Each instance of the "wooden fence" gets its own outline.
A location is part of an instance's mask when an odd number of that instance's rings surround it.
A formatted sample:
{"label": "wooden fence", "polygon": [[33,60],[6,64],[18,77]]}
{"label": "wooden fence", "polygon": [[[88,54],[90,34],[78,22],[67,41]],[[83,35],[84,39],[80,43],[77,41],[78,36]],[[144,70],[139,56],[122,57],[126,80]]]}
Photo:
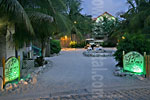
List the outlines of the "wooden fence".
{"label": "wooden fence", "polygon": [[146,73],[146,78],[150,78],[150,55],[146,55],[145,57],[145,61]]}
{"label": "wooden fence", "polygon": [[72,37],[65,37],[67,36],[63,37],[60,39],[62,49],[63,48],[68,48],[70,46],[71,38]]}

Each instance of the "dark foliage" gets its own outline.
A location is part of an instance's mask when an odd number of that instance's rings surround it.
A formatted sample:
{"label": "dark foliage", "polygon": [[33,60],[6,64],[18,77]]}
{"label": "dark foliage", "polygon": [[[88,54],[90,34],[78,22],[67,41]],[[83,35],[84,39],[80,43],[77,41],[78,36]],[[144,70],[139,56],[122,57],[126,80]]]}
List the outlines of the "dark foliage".
{"label": "dark foliage", "polygon": [[123,52],[124,50],[126,54],[127,53],[131,51],[136,51],[142,54],[143,55],[145,51],[147,54],[150,54],[150,47],[149,49],[150,45],[150,41],[149,41],[146,39],[145,38],[143,35],[139,34],[127,34],[123,37],[125,37],[125,39],[121,39],[117,47],[117,50],[115,54],[114,53],[115,58],[118,62],[117,66],[123,67]]}
{"label": "dark foliage", "polygon": [[61,47],[60,42],[59,40],[51,40],[50,44],[51,50],[51,54],[57,53],[55,54],[57,54],[61,51]]}

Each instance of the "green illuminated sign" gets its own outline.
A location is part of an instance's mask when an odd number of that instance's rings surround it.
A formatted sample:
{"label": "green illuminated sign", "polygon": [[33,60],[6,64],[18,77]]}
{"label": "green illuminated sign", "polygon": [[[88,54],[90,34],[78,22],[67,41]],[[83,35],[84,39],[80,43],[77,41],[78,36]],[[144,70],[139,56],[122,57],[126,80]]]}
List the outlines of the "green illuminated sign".
{"label": "green illuminated sign", "polygon": [[5,82],[13,81],[14,80],[18,78],[19,78],[20,74],[20,67],[19,69],[20,65],[19,67],[19,62],[17,58],[13,57],[12,57],[8,59],[5,64]]}
{"label": "green illuminated sign", "polygon": [[126,54],[123,58],[123,62],[124,70],[136,73],[141,74],[145,74],[144,67],[144,58],[140,53],[136,52],[130,52]]}

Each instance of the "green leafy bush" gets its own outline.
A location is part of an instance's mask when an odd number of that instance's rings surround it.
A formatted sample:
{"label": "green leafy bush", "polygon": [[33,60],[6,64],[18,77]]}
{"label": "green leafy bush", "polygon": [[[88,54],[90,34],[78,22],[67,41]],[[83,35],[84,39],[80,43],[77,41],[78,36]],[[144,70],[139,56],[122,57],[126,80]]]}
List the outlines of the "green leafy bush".
{"label": "green leafy bush", "polygon": [[127,53],[131,51],[136,51],[142,54],[143,55],[145,51],[148,55],[150,52],[150,43],[147,38],[146,40],[145,37],[145,36],[138,34],[127,34],[122,38],[124,39],[121,39],[117,47],[117,50],[114,55],[116,60],[117,61],[118,61],[117,67],[118,66],[123,67],[123,52],[124,50],[126,54]]}
{"label": "green leafy bush", "polygon": [[83,42],[77,43],[77,48],[84,48],[86,45],[85,41],[81,41]]}
{"label": "green leafy bush", "polygon": [[75,41],[71,41],[70,44],[71,49],[72,48],[76,48],[77,46],[77,42]]}
{"label": "green leafy bush", "polygon": [[61,47],[60,42],[59,40],[51,40],[50,45],[51,50],[51,54],[57,53],[55,54],[57,54],[61,51]]}
{"label": "green leafy bush", "polygon": [[85,41],[83,41],[79,43],[75,42],[76,41],[71,41],[70,43],[70,47],[73,48],[84,48],[86,45]]}
{"label": "green leafy bush", "polygon": [[101,44],[103,45],[100,46],[105,47],[116,47],[116,44],[108,41],[107,41]]}
{"label": "green leafy bush", "polygon": [[35,67],[39,67],[44,65],[47,64],[47,60],[46,62],[43,57],[37,57],[35,60]]}

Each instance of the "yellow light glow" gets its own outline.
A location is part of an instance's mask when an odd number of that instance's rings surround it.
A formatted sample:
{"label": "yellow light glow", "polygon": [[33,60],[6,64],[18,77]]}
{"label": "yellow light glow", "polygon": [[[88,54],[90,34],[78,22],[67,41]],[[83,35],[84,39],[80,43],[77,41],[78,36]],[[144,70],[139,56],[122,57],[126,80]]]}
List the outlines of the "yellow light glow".
{"label": "yellow light glow", "polygon": [[122,35],[122,39],[125,39],[124,35],[123,37]]}
{"label": "yellow light glow", "polygon": [[74,24],[77,24],[77,21],[74,21]]}
{"label": "yellow light glow", "polygon": [[69,37],[65,36],[65,40],[69,39],[67,38]]}

